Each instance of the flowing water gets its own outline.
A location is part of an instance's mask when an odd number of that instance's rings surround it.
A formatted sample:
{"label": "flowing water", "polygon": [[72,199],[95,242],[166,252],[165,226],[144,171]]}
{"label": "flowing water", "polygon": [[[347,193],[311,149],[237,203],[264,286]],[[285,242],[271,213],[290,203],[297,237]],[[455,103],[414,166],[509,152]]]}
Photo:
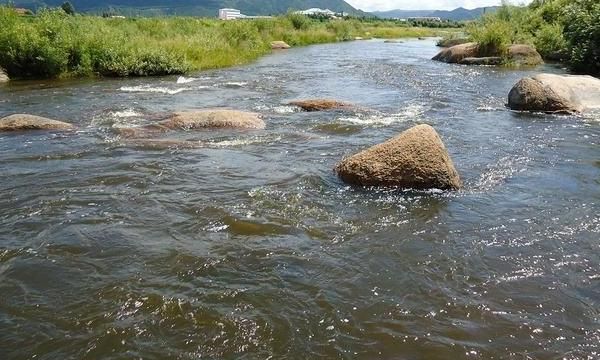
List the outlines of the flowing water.
{"label": "flowing water", "polygon": [[[518,78],[538,72],[564,72],[550,65],[524,71],[451,65],[428,60],[437,52],[432,40],[389,44],[375,40],[292,49],[270,55],[251,65],[178,77],[110,80],[16,82],[0,89],[0,117],[17,111],[68,120],[79,127],[75,133],[29,132],[0,134],[0,359],[287,359],[318,358],[365,359],[600,359],[600,115],[592,113],[582,117],[516,113],[505,109],[506,95]],[[331,170],[342,157],[387,139],[420,122],[433,125],[441,135],[466,186],[457,193],[365,189],[344,185]],[[195,144],[185,148],[128,142],[116,135],[115,127],[140,126],[167,112],[222,106],[262,113],[267,130],[179,132],[168,136]],[[355,112],[301,113],[286,103],[301,98],[337,98],[369,109]]]}

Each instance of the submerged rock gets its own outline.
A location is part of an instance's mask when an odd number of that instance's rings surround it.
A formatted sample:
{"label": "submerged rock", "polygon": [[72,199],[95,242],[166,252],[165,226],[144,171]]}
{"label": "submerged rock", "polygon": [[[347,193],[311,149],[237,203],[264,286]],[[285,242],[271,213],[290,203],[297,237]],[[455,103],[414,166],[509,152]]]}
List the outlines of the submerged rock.
{"label": "submerged rock", "polygon": [[508,60],[515,65],[522,66],[533,66],[538,65],[543,63],[543,59],[536,49],[529,45],[519,44],[514,44],[509,47],[508,52]]}
{"label": "submerged rock", "polygon": [[522,79],[516,84],[512,88],[508,96],[508,106],[514,110],[567,113],[578,113],[589,109],[600,108],[600,80],[591,76],[574,75],[539,74],[532,77],[527,77]]}
{"label": "submerged rock", "polygon": [[65,122],[28,114],[14,114],[0,119],[0,131],[6,132],[11,131],[38,130],[65,130],[74,129],[73,125]]}
{"label": "submerged rock", "polygon": [[428,125],[418,125],[385,142],[372,147],[342,160],[334,169],[343,181],[352,184],[366,186],[395,186],[405,188],[424,189],[435,188],[447,190],[455,190],[461,188],[461,181],[442,141],[434,128]]}
{"label": "submerged rock", "polygon": [[387,39],[389,40],[385,40],[384,43],[403,43],[403,41],[402,40],[394,39]]}
{"label": "submerged rock", "polygon": [[8,76],[1,67],[0,70],[0,84],[8,82],[10,80]]}
{"label": "submerged rock", "polygon": [[204,110],[180,112],[175,113],[171,118],[158,123],[158,125],[171,129],[181,129],[185,130],[203,128],[226,128],[249,129],[265,129],[265,123],[257,113],[234,110],[220,109],[215,109],[211,110]]}
{"label": "submerged rock", "polygon": [[460,63],[458,64],[469,65],[498,65],[502,64],[503,61],[501,57],[467,57],[458,62]]}
{"label": "submerged rock", "polygon": [[234,110],[222,109],[209,109],[207,110],[202,110],[179,112],[173,114],[165,120],[152,124],[140,127],[128,128],[120,128],[116,130],[122,137],[137,138],[145,138],[153,136],[173,130],[188,130],[212,128],[251,129],[265,129],[265,123],[257,113]]}
{"label": "submerged rock", "polygon": [[337,100],[327,99],[309,99],[305,100],[292,101],[288,104],[299,107],[303,110],[311,112],[316,111],[334,110],[347,109],[351,109],[356,107],[350,103],[342,102]]}
{"label": "submerged rock", "polygon": [[292,47],[285,42],[283,41],[272,41],[271,44],[271,48],[274,50],[288,49]]}
{"label": "submerged rock", "polygon": [[467,43],[469,42],[469,38],[456,38],[452,39],[442,39],[435,44],[440,47],[450,47]]}
{"label": "submerged rock", "polygon": [[441,50],[437,55],[432,58],[433,60],[440,61],[448,63],[458,63],[462,60],[466,58],[471,58],[478,57],[479,48],[477,43],[470,42],[458,45],[457,45]]}

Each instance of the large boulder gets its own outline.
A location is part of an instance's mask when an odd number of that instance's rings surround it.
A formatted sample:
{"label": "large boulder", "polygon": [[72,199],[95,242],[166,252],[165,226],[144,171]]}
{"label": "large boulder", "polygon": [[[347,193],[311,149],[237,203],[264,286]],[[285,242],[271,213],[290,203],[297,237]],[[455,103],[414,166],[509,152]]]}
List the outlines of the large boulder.
{"label": "large boulder", "polygon": [[257,113],[225,109],[207,109],[193,111],[177,112],[173,114],[165,120],[152,124],[140,127],[126,128],[120,128],[116,129],[119,134],[124,137],[135,138],[145,138],[153,136],[173,130],[189,130],[213,128],[246,129],[265,129],[265,123]]}
{"label": "large boulder", "polygon": [[536,50],[536,49],[529,45],[519,44],[514,44],[509,47],[508,52],[508,58],[511,63],[515,65],[522,66],[533,66],[538,65],[543,63],[543,60],[541,56]]}
{"label": "large boulder", "polygon": [[468,65],[488,65],[486,66],[494,65],[498,65],[502,64],[503,60],[501,57],[469,57],[462,59],[459,63],[459,64]]}
{"label": "large boulder", "polygon": [[282,41],[272,41],[271,43],[271,47],[273,50],[277,50],[288,49],[291,47],[286,42]]}
{"label": "large boulder", "polygon": [[442,141],[436,131],[430,125],[418,125],[383,143],[377,145],[344,159],[334,169],[342,180],[351,184],[366,186],[393,186],[405,188],[422,189],[434,188],[448,190],[455,190],[461,188],[461,181]]}
{"label": "large boulder", "polygon": [[591,76],[573,75],[539,74],[532,77],[527,77],[520,80],[511,90],[508,96],[508,104],[511,109],[525,111],[569,113],[578,113],[589,109],[600,108],[600,80]]}
{"label": "large boulder", "polygon": [[353,109],[354,105],[344,102],[336,100],[328,99],[308,99],[306,100],[299,100],[290,102],[289,104],[295,106],[300,107],[302,110],[311,112],[315,111],[336,110]]}
{"label": "large boulder", "polygon": [[436,45],[440,47],[450,47],[467,43],[469,42],[469,38],[451,38],[449,39],[442,39],[437,42]]}
{"label": "large boulder", "polygon": [[171,129],[181,129],[186,130],[204,128],[224,128],[247,129],[265,129],[265,124],[258,113],[248,112],[235,110],[221,109],[212,109],[210,110],[200,110],[194,111],[178,112],[168,119],[158,123],[158,125]]}
{"label": "large boulder", "polygon": [[0,119],[0,132],[34,130],[66,130],[73,129],[74,125],[64,122],[50,119],[38,116],[25,114],[14,114]]}
{"label": "large boulder", "polygon": [[[502,63],[504,59],[493,54],[486,54],[485,51],[481,50],[477,43],[470,42],[449,47],[440,51],[433,59],[434,60],[450,63],[457,63],[471,65],[498,65]],[[532,47],[528,45],[519,44],[515,44],[510,46],[504,58],[513,65],[522,66],[535,66],[543,63],[541,55]]]}
{"label": "large boulder", "polygon": [[0,70],[0,84],[8,82],[10,80],[8,76],[1,67]]}
{"label": "large boulder", "polygon": [[469,58],[478,57],[479,51],[478,43],[471,42],[458,45],[457,45],[441,50],[437,55],[433,57],[433,61],[434,60],[440,61],[448,63],[458,63],[465,58]]}

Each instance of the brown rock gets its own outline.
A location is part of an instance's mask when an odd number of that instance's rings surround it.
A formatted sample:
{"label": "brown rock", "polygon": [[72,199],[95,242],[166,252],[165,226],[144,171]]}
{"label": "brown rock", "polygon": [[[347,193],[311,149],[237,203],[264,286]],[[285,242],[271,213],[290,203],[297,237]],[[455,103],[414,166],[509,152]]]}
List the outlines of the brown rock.
{"label": "brown rock", "polygon": [[521,66],[535,66],[543,63],[543,60],[540,54],[532,46],[520,44],[514,44],[509,47],[508,53],[508,57],[511,62],[516,65]]}
{"label": "brown rock", "polygon": [[350,109],[354,108],[354,105],[336,100],[328,99],[309,99],[303,100],[293,101],[288,104],[299,107],[303,110],[311,112],[314,111],[337,110]]}
{"label": "brown rock", "polygon": [[0,119],[0,132],[32,130],[66,130],[73,129],[74,125],[64,122],[50,119],[38,116],[25,114],[14,114]]}
{"label": "brown rock", "polygon": [[265,124],[259,114],[250,112],[222,109],[209,109],[207,110],[201,110],[181,112],[177,112],[165,120],[152,124],[141,127],[127,128],[119,128],[116,130],[122,137],[137,138],[146,138],[158,135],[173,130],[188,130],[212,128],[253,129],[265,129]]}
{"label": "brown rock", "polygon": [[467,43],[469,42],[469,39],[465,38],[454,38],[450,39],[442,39],[437,42],[436,45],[440,47],[450,47]]}
{"label": "brown rock", "polygon": [[351,184],[366,186],[395,186],[405,188],[423,189],[434,188],[449,190],[455,190],[461,188],[461,182],[458,174],[437,132],[430,125],[418,125],[381,144],[376,145],[343,160],[336,166],[335,170],[342,180]]}
{"label": "brown rock", "polygon": [[256,113],[222,109],[215,109],[213,110],[204,110],[180,112],[175,113],[172,117],[164,121],[158,123],[158,125],[171,129],[181,129],[186,130],[204,128],[226,128],[249,129],[265,129],[265,122],[260,118],[260,115]]}
{"label": "brown rock", "polygon": [[282,41],[275,41],[271,42],[271,48],[274,50],[288,49],[291,47],[286,42]]}
{"label": "brown rock", "polygon": [[396,39],[387,39],[389,40],[385,40],[384,43],[403,43],[403,41]]}
{"label": "brown rock", "polygon": [[0,68],[0,84],[8,82],[10,80],[8,76],[2,68]]}
{"label": "brown rock", "polygon": [[431,59],[435,60],[450,63],[458,63],[465,58],[474,57],[478,57],[478,47],[477,43],[471,42],[453,46],[442,50],[436,55]]}
{"label": "brown rock", "polygon": [[554,113],[578,113],[589,109],[600,108],[600,80],[591,76],[564,75],[546,74],[539,74],[532,77],[527,77],[520,80],[510,91],[508,97],[508,104],[511,109],[525,111],[534,111]]}
{"label": "brown rock", "polygon": [[469,57],[463,59],[459,61],[459,64],[466,65],[499,65],[503,62],[501,57]]}

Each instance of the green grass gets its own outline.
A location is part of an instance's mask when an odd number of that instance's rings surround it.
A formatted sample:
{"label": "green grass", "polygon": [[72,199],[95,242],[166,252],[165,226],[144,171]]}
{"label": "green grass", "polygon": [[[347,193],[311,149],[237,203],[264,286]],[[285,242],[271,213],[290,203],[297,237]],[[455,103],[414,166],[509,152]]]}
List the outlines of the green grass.
{"label": "green grass", "polygon": [[60,10],[43,10],[35,16],[19,16],[11,7],[0,7],[0,67],[4,68],[11,78],[42,78],[108,76],[143,76],[181,74],[193,71],[225,67],[248,63],[270,52],[270,41],[282,40],[293,46],[297,46],[350,40],[358,36],[366,38],[374,37],[389,38],[431,36],[445,30],[406,27],[390,22],[362,22],[356,19],[320,21],[297,15],[290,14],[271,19],[224,21],[213,19],[184,17],[119,19],[88,16],[69,16]]}

